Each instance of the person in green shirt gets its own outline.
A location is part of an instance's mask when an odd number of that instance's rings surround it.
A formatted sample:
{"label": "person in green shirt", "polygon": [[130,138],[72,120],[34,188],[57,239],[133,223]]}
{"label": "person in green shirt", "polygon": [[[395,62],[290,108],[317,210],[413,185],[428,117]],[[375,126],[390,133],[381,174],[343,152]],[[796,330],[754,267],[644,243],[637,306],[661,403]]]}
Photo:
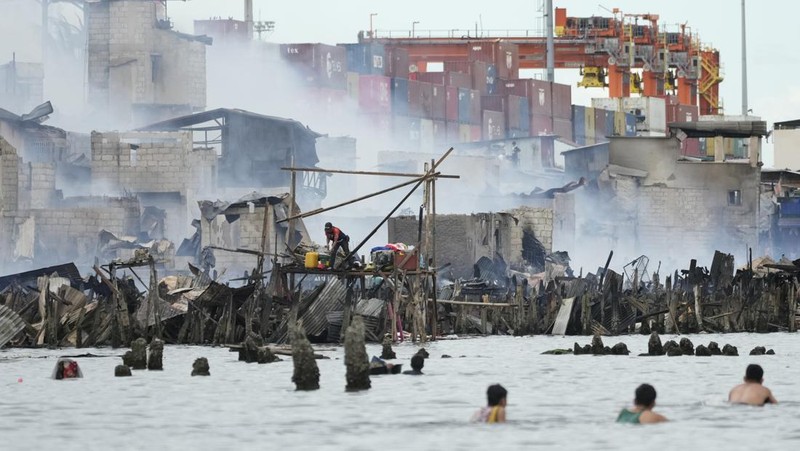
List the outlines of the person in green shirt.
{"label": "person in green shirt", "polygon": [[636,388],[635,395],[634,406],[631,408],[626,408],[621,411],[616,420],[618,423],[639,424],[646,424],[657,423],[667,421],[665,417],[651,410],[655,407],[656,393],[654,387],[648,384],[643,384]]}

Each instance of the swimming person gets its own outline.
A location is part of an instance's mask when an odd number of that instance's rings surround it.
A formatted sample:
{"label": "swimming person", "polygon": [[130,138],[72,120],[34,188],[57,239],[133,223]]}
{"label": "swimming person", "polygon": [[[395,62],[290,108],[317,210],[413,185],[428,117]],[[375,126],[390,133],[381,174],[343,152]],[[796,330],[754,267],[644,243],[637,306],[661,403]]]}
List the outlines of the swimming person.
{"label": "swimming person", "polygon": [[506,421],[505,409],[507,402],[507,390],[499,384],[495,384],[488,387],[487,391],[488,405],[482,408],[474,414],[471,420],[472,422],[495,423],[501,423]]}
{"label": "swimming person", "polygon": [[59,380],[63,379],[82,378],[83,376],[82,372],[77,362],[68,358],[59,358],[56,364],[51,377]]}
{"label": "swimming person", "polygon": [[657,423],[667,421],[665,417],[657,413],[652,410],[655,405],[656,393],[654,387],[648,384],[641,384],[635,391],[634,408],[624,408],[618,416],[616,422],[620,423],[639,424],[646,424]]}
{"label": "swimming person", "polygon": [[732,389],[729,394],[729,402],[739,404],[744,404],[758,406],[762,406],[767,403],[777,404],[777,401],[769,389],[762,385],[763,381],[763,368],[756,364],[750,364],[746,369],[746,373],[744,379],[744,383],[737,386]]}
{"label": "swimming person", "polygon": [[423,375],[422,370],[424,363],[424,358],[421,354],[417,353],[412,357],[410,362],[412,370],[405,371],[401,374],[408,375]]}

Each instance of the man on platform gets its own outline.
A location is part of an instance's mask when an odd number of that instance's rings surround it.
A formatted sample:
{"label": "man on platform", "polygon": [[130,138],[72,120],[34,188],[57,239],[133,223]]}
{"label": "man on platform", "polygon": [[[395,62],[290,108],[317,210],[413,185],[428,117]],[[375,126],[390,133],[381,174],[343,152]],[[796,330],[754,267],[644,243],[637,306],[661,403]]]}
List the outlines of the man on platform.
{"label": "man on platform", "polygon": [[333,226],[329,221],[325,225],[325,230],[327,246],[331,253],[330,262],[330,269],[336,269],[335,264],[338,251],[341,247],[346,256],[350,254],[349,245],[349,236],[347,235],[338,228]]}

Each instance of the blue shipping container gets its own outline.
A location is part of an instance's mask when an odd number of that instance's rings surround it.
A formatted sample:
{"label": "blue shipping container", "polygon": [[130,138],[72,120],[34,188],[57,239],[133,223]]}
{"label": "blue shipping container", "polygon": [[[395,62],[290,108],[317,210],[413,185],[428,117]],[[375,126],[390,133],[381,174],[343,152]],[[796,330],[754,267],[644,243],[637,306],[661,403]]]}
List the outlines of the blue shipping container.
{"label": "blue shipping container", "polygon": [[614,125],[615,125],[615,111],[606,110],[605,113],[605,137],[610,137],[615,135]]}
{"label": "blue shipping container", "polygon": [[398,115],[408,115],[409,105],[408,80],[401,78],[393,78],[391,84],[392,106],[392,113]]}
{"label": "blue shipping container", "polygon": [[509,129],[506,134],[508,139],[521,138],[529,137],[529,132],[526,130],[513,129]]}
{"label": "blue shipping container", "polygon": [[521,129],[526,132],[530,131],[530,120],[531,122],[530,113],[530,106],[526,99],[522,99],[524,100],[520,102],[520,121]]}
{"label": "blue shipping container", "polygon": [[625,136],[636,136],[636,130],[637,118],[635,114],[626,113],[625,116],[626,127],[625,128]]}
{"label": "blue shipping container", "polygon": [[472,106],[471,103],[471,90],[464,88],[458,88],[458,116],[459,122],[464,123],[470,123],[471,121]]}
{"label": "blue shipping container", "polygon": [[585,137],[586,131],[586,118],[585,107],[581,105],[572,105],[573,140],[580,145],[585,145],[586,141]]}
{"label": "blue shipping container", "polygon": [[386,72],[385,49],[383,45],[375,43],[370,43],[366,44],[339,44],[347,48],[347,58],[348,70],[354,72],[367,75],[382,75]]}

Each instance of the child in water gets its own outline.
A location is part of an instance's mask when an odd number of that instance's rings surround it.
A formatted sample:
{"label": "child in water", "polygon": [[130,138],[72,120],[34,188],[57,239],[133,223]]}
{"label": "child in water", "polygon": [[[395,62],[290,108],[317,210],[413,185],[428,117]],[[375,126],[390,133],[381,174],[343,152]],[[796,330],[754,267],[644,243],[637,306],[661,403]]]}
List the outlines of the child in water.
{"label": "child in water", "polygon": [[507,390],[499,384],[495,384],[488,387],[487,391],[488,405],[482,408],[474,414],[471,420],[472,422],[495,423],[501,423],[506,421],[505,409],[507,401]]}

